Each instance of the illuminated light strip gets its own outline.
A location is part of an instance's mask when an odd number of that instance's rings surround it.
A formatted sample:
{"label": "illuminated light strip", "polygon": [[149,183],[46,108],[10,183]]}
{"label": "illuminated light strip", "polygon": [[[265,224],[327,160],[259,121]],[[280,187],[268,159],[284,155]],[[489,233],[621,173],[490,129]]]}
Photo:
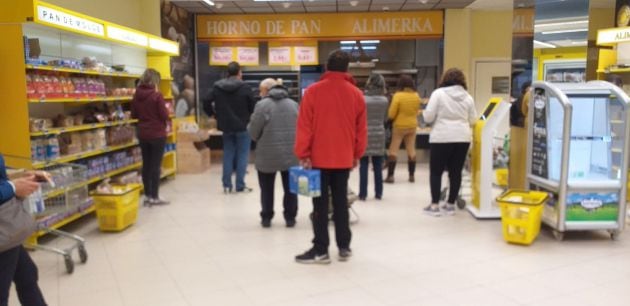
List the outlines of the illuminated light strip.
{"label": "illuminated light strip", "polygon": [[543,42],[537,40],[533,40],[534,44],[536,44],[546,47],[552,48],[556,48],[557,46],[552,44]]}
{"label": "illuminated light strip", "polygon": [[165,52],[176,55],[179,54],[179,44],[175,42],[163,40],[164,39],[151,38],[150,36],[149,41],[149,48],[156,50]]}
{"label": "illuminated light strip", "polygon": [[554,34],[569,33],[582,32],[586,32],[589,30],[584,28],[582,29],[570,29],[566,30],[548,31],[544,31],[541,33],[547,35],[550,34]]}
{"label": "illuminated light strip", "polygon": [[105,33],[104,25],[101,23],[95,22],[85,18],[80,17],[45,6],[38,4],[37,9],[38,14],[37,19],[38,21],[54,25],[74,31],[77,31],[94,35],[104,37]]}
{"label": "illuminated light strip", "polygon": [[145,35],[110,25],[107,25],[107,37],[124,42],[125,42],[144,47],[148,46],[148,37]]}

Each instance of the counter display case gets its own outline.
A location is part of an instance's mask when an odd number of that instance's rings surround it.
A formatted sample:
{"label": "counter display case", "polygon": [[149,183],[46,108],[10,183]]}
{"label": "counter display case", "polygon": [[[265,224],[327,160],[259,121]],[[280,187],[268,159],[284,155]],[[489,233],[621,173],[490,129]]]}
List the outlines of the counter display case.
{"label": "counter display case", "polygon": [[628,162],[629,118],[628,106],[630,99],[621,89],[607,82],[593,81],[583,84],[535,82],[533,86],[529,117],[530,122],[528,154],[528,179],[531,189],[548,191],[551,196],[544,210],[543,221],[554,229],[554,234],[557,239],[561,240],[565,231],[594,230],[608,230],[615,240],[624,226],[626,203],[626,190]]}

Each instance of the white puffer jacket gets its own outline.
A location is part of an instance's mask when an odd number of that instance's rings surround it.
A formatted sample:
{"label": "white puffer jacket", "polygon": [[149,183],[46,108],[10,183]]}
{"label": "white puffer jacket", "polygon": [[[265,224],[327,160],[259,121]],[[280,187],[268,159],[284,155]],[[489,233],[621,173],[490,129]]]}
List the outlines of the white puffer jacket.
{"label": "white puffer jacket", "polygon": [[461,86],[456,85],[437,89],[432,93],[427,106],[423,113],[424,120],[429,123],[433,123],[430,135],[430,143],[454,143],[471,142],[472,138],[472,131],[471,126],[477,121],[477,115],[473,99],[467,91]]}

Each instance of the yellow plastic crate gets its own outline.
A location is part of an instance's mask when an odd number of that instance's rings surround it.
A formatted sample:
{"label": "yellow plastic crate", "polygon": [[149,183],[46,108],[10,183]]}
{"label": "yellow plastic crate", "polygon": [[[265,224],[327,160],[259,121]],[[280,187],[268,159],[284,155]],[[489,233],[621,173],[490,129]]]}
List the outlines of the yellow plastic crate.
{"label": "yellow plastic crate", "polygon": [[96,208],[97,217],[99,224],[100,231],[121,231],[125,229],[136,222],[139,206],[141,185],[137,184],[131,184],[127,185],[121,185],[113,186],[114,194],[104,194],[92,193]]}
{"label": "yellow plastic crate", "polygon": [[515,190],[508,190],[496,199],[501,208],[501,214],[503,234],[504,238],[507,242],[526,245],[531,244],[536,238],[540,231],[543,207],[548,195],[546,192]]}
{"label": "yellow plastic crate", "polygon": [[504,187],[508,186],[509,173],[507,168],[500,168],[495,170],[496,182],[498,186],[500,186]]}

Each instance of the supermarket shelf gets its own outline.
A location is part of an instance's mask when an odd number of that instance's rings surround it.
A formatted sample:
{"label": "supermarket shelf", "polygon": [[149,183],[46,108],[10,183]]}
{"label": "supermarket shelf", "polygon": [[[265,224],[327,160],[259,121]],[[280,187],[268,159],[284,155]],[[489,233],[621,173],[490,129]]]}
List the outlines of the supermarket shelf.
{"label": "supermarket shelf", "polygon": [[622,153],[622,149],[620,148],[613,148],[610,150],[614,153]]}
{"label": "supermarket shelf", "polygon": [[140,168],[142,166],[142,162],[134,164],[128,166],[117,169],[102,175],[91,178],[89,180],[69,186],[65,188],[60,189],[49,192],[44,195],[44,199],[47,199],[61,195],[68,191],[80,188],[100,181],[106,178],[112,177],[126,172]]}
{"label": "supermarket shelf", "polygon": [[[93,204],[86,209],[82,211],[76,213],[64,219],[53,225],[48,227],[50,229],[57,229],[66,225],[86,215],[93,213],[95,210],[96,206],[92,203]],[[39,230],[32,235],[35,237],[40,237],[45,235],[49,232],[44,230]]]}
{"label": "supermarket shelf", "polygon": [[625,122],[622,120],[611,120],[611,124],[622,124]]}
{"label": "supermarket shelf", "polygon": [[106,97],[84,98],[58,98],[48,99],[44,98],[40,99],[29,99],[28,102],[31,103],[80,103],[103,102],[129,102],[134,98],[130,96],[120,96],[118,97]]}
{"label": "supermarket shelf", "polygon": [[138,78],[142,75],[137,74],[123,73],[114,72],[116,73],[108,73],[89,70],[79,69],[73,69],[69,68],[59,67],[44,65],[35,65],[27,64],[25,68],[30,70],[51,71],[64,72],[71,73],[89,75],[107,76],[114,77],[134,78]]}
{"label": "supermarket shelf", "polygon": [[630,68],[610,68],[608,69],[598,69],[597,72],[600,73],[606,73],[604,74],[613,73],[630,73]]}
{"label": "supermarket shelf", "polygon": [[42,132],[32,132],[30,136],[40,136],[55,135],[65,133],[75,132],[88,130],[102,128],[110,127],[136,123],[139,121],[134,119],[133,120],[117,121],[116,122],[98,123],[90,124],[58,128],[53,128],[46,130]]}
{"label": "supermarket shelf", "polygon": [[85,152],[70,155],[62,157],[52,161],[35,163],[33,164],[33,168],[39,169],[45,167],[63,163],[67,163],[81,159],[99,155],[123,149],[132,147],[138,145],[138,141],[134,141],[128,144],[117,146],[112,146],[101,149]]}

